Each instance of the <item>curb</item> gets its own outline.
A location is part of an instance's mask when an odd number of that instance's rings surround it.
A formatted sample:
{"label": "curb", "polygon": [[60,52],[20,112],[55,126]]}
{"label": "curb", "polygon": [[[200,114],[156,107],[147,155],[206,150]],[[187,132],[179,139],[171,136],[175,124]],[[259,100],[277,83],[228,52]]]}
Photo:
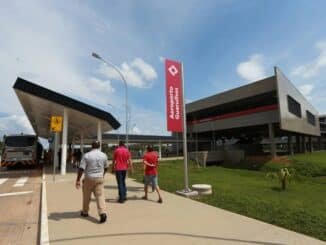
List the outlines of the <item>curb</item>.
{"label": "curb", "polygon": [[48,245],[50,244],[49,239],[48,220],[47,209],[46,187],[45,174],[44,166],[43,165],[42,181],[42,185],[41,204],[41,214],[40,233],[40,244],[43,245]]}

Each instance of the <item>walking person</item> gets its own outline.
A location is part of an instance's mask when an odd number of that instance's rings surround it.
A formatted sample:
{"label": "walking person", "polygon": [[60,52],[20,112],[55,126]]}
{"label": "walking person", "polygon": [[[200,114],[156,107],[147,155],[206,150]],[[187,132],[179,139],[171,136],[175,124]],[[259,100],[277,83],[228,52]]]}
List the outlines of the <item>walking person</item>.
{"label": "walking person", "polygon": [[162,203],[163,202],[158,184],[158,156],[157,152],[154,151],[152,146],[147,146],[147,151],[144,155],[143,160],[145,170],[144,181],[144,189],[145,195],[141,198],[147,200],[148,198],[148,186],[152,184],[152,188],[156,190],[157,193],[159,198],[157,202]]}
{"label": "walking person", "polygon": [[125,180],[126,179],[127,171],[129,168],[132,172],[132,166],[131,155],[129,151],[125,146],[123,141],[119,141],[119,146],[115,149],[113,157],[113,171],[115,171],[116,178],[118,187],[118,191],[119,197],[118,202],[120,203],[124,203],[127,199],[127,192]]}
{"label": "walking person", "polygon": [[99,150],[100,146],[100,142],[95,140],[92,144],[92,150],[84,155],[79,166],[77,177],[75,185],[78,190],[81,187],[80,180],[84,172],[85,175],[83,182],[82,188],[83,196],[83,207],[81,212],[81,216],[88,217],[89,205],[92,192],[96,199],[97,207],[100,218],[100,223],[104,223],[107,218],[105,203],[104,190],[104,175],[108,168],[108,160],[106,154],[105,154]]}
{"label": "walking person", "polygon": [[78,168],[80,164],[82,156],[82,153],[80,149],[78,149],[74,151],[73,156],[73,167],[77,167]]}

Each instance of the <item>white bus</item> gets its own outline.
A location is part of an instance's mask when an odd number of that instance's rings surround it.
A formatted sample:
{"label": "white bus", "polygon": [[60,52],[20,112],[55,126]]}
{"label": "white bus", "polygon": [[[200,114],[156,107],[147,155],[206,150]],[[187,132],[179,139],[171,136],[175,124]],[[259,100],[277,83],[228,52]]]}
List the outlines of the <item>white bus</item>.
{"label": "white bus", "polygon": [[18,164],[27,165],[35,165],[39,164],[42,153],[42,145],[38,141],[37,135],[30,135],[21,134],[17,135],[12,135],[4,136],[4,141],[3,139],[4,144],[2,154],[1,163],[1,167],[9,167],[14,166]]}

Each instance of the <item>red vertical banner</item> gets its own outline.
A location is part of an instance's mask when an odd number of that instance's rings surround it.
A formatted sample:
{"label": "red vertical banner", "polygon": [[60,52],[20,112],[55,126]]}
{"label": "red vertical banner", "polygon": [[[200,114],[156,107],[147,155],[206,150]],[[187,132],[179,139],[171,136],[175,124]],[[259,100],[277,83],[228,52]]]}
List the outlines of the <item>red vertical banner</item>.
{"label": "red vertical banner", "polygon": [[166,87],[166,95],[167,117],[167,130],[174,132],[183,132],[183,107],[182,76],[182,66],[180,62],[169,60],[165,60]]}

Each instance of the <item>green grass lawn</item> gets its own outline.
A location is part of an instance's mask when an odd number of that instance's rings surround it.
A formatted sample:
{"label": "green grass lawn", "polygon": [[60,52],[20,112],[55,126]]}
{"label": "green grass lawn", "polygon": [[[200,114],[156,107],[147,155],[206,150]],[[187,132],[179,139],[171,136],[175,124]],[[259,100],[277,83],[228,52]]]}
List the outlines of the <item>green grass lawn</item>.
{"label": "green grass lawn", "polygon": [[[254,171],[239,169],[231,169],[220,167],[197,168],[190,163],[189,170],[189,179],[190,185],[197,183],[211,184],[213,188],[213,194],[208,196],[203,196],[195,198],[199,201],[257,219],[315,237],[326,241],[326,184],[323,176],[313,177],[300,177],[298,173],[295,179],[289,184],[287,191],[281,191],[277,180],[274,181],[266,178],[266,172],[260,171]],[[177,190],[183,189],[184,178],[183,175],[183,161],[172,161],[170,162],[161,162],[159,170],[159,184],[162,189],[173,193]],[[321,155],[318,152],[316,156],[310,157],[298,155],[295,158],[303,162],[306,158],[311,162],[315,161],[315,164],[324,165],[320,162],[326,163],[326,152]],[[142,171],[140,163],[135,172],[134,176],[138,181],[142,181]]]}

